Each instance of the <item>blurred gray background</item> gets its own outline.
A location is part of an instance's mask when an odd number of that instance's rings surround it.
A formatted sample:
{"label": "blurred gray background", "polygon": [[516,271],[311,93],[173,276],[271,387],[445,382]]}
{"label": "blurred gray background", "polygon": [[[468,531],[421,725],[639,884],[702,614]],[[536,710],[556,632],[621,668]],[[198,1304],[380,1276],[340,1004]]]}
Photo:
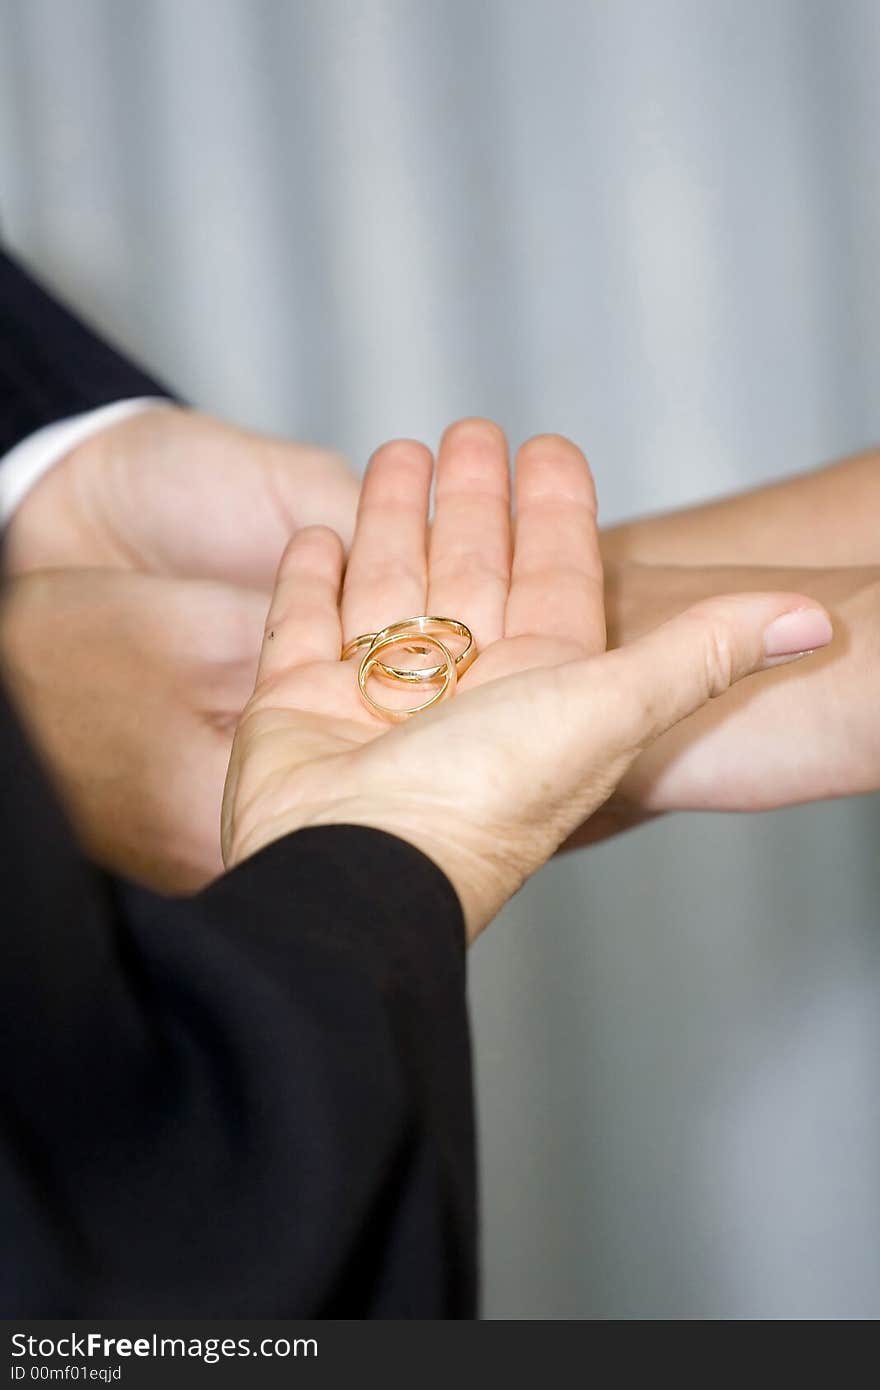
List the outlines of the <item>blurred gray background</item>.
{"label": "blurred gray background", "polygon": [[[880,2],[866,0],[0,0],[0,212],[11,244],[103,327],[199,404],[245,422],[340,447],[359,465],[383,438],[410,433],[434,442],[446,422],[467,412],[494,415],[516,442],[538,429],[569,432],[590,452],[606,519],[703,497],[805,467],[880,438]],[[880,1315],[880,815],[871,798],[756,817],[677,817],[549,868],[519,897],[471,957],[480,1099],[487,1317],[868,1317]]]}

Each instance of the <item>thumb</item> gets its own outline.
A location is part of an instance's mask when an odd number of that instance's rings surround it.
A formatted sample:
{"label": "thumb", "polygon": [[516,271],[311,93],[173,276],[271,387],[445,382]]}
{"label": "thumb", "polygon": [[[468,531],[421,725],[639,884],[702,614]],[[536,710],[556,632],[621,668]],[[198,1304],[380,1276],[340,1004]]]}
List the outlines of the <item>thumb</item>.
{"label": "thumb", "polygon": [[749,674],[799,658],[830,643],[834,632],[827,612],[813,600],[799,594],[751,593],[714,598],[697,604],[636,641],[587,664],[600,683],[598,704],[607,710],[608,751],[635,754],[687,716]]}

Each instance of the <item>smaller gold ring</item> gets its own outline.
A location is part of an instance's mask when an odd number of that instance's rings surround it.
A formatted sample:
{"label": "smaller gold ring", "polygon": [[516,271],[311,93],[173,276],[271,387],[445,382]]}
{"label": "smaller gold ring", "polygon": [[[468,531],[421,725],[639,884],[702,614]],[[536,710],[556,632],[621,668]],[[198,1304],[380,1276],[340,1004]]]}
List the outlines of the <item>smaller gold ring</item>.
{"label": "smaller gold ring", "polygon": [[[476,656],[476,647],[471,630],[462,621],[451,618],[423,615],[395,622],[382,629],[377,635],[374,643],[386,636],[411,633],[420,637],[436,634],[436,630],[450,630],[466,641],[462,651],[455,656],[456,672],[458,680],[466,672]],[[429,682],[440,677],[444,669],[442,665],[413,670],[395,667],[379,661],[378,671],[385,679],[415,683]],[[411,645],[407,650],[415,649]]]}
{"label": "smaller gold ring", "polygon": [[[465,639],[465,647],[455,657],[458,678],[464,675],[475,658],[477,651],[472,632],[466,624],[457,619],[423,615],[392,623],[375,634],[362,634],[346,644],[342,651],[340,660],[345,661],[366,646],[372,647],[380,639],[393,634],[425,635],[437,629],[453,631],[456,635]],[[415,683],[429,683],[443,674],[444,666],[410,669],[391,666],[383,662],[377,662],[377,673],[387,680]],[[417,650],[411,646],[405,650]]]}
{"label": "smaller gold ring", "polygon": [[421,639],[437,650],[443,659],[443,665],[440,669],[444,683],[429,699],[414,707],[403,709],[392,709],[383,705],[372,697],[367,690],[367,683],[373,670],[381,664],[378,660],[378,652],[388,647],[399,645],[406,640],[404,636],[395,634],[383,635],[379,634],[362,660],[358,674],[358,685],[362,699],[372,711],[389,722],[402,722],[433,707],[453,693],[457,682],[457,672],[455,658],[438,637],[425,633]]}

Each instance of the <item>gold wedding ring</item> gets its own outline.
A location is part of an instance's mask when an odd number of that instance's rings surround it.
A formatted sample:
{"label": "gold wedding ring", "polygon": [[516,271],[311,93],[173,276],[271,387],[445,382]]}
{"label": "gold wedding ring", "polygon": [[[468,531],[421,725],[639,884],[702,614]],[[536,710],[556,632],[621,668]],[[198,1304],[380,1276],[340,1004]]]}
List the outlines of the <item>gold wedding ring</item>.
{"label": "gold wedding ring", "polygon": [[372,697],[367,688],[370,675],[379,664],[378,653],[388,647],[402,644],[406,639],[406,635],[391,634],[377,637],[361,662],[358,674],[358,684],[361,697],[372,711],[390,722],[402,722],[419,713],[425,712],[452,694],[457,682],[457,675],[455,659],[447,647],[436,637],[426,633],[421,636],[421,641],[435,648],[443,660],[443,665],[436,669],[442,671],[442,682],[439,689],[427,700],[413,707],[397,709],[383,705]]}
{"label": "gold wedding ring", "polygon": [[[372,647],[385,636],[401,634],[419,636],[450,632],[463,639],[466,645],[455,656],[458,679],[464,675],[476,656],[476,645],[471,630],[461,621],[450,618],[422,615],[393,623],[374,634],[363,634],[353,639],[342,649],[341,660],[345,661],[364,647]],[[429,682],[440,677],[445,669],[443,664],[432,667],[412,669],[392,666],[379,661],[376,665],[377,674],[388,680],[416,683]],[[411,652],[425,651],[416,643],[407,645],[405,649]]]}
{"label": "gold wedding ring", "polygon": [[[477,653],[473,634],[466,624],[456,619],[422,615],[389,624],[379,632],[362,634],[347,643],[341,652],[341,660],[345,661],[358,652],[365,650],[358,673],[358,687],[363,700],[373,712],[392,722],[399,722],[433,707],[453,693],[458,680],[470,666]],[[427,685],[440,681],[440,686],[429,699],[414,707],[396,709],[378,702],[368,691],[368,682],[372,674],[390,684]],[[407,653],[424,655],[432,649],[442,657],[440,664],[414,668],[394,666],[379,659],[379,653],[394,647],[402,647]],[[448,634],[465,642],[463,648],[455,654],[438,634],[446,638]]]}

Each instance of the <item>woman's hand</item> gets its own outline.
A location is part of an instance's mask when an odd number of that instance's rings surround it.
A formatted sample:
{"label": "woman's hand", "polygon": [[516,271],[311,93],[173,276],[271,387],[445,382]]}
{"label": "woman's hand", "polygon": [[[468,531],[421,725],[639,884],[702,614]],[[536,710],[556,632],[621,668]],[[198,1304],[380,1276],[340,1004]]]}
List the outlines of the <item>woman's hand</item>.
{"label": "woman's hand", "polygon": [[876,522],[880,498],[880,451],[876,448],[832,462],[822,468],[782,478],[750,490],[661,514],[635,519],[605,530],[600,537],[605,567],[630,564],[668,566],[818,566],[827,567],[880,565],[880,538]]}
{"label": "woman's hand", "polygon": [[[825,643],[831,635],[827,616],[812,601],[792,593],[736,596],[701,605],[621,651],[605,654],[603,594],[592,481],[584,458],[572,444],[555,436],[539,436],[520,449],[516,469],[516,532],[511,529],[507,450],[500,430],[485,421],[463,421],[444,435],[437,464],[435,522],[427,537],[432,457],[422,446],[405,441],[385,446],[370,461],[342,596],[343,548],[335,534],[320,527],[296,535],[282,560],[266,630],[256,688],[236,732],[224,799],[221,842],[228,867],[283,835],[303,827],[335,823],[364,824],[405,838],[444,869],[460,897],[471,941],[516,889],[609,794],[638,752],[666,729],[749,672]],[[367,711],[357,694],[356,663],[339,661],[344,641],[423,611],[458,618],[472,627],[480,652],[452,700],[405,724],[390,727]]]}
{"label": "woman's hand", "polygon": [[[688,567],[626,565],[610,569],[605,586],[609,645],[625,645],[694,602],[733,590],[762,590],[779,587],[807,591],[826,606],[834,621],[834,641],[814,660],[799,666],[765,673],[694,714],[645,751],[624,778],[610,810],[624,818],[673,810],[761,810],[828,797],[864,793],[880,788],[880,731],[876,715],[880,654],[880,568],[817,569],[740,566]],[[594,827],[586,826],[585,839],[595,839]]]}

